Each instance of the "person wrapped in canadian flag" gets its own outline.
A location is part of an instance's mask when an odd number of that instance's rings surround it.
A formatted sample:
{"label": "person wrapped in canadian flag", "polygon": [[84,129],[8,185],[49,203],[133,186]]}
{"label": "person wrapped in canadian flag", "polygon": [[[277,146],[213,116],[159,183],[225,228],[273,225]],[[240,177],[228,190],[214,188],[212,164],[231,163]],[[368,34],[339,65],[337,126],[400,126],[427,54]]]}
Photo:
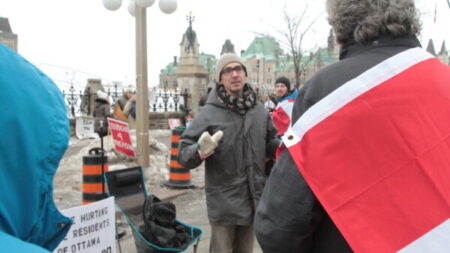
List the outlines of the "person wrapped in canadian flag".
{"label": "person wrapped in canadian flag", "polygon": [[418,13],[413,0],[327,0],[326,4],[329,22],[340,45],[340,61],[318,71],[300,90],[294,105],[291,125],[282,138],[285,146],[268,179],[256,212],[254,222],[257,239],[265,253],[346,252],[381,253],[390,252],[411,253],[422,252],[433,253],[450,252],[450,67],[422,49],[417,38],[420,28]]}
{"label": "person wrapped in canadian flag", "polygon": [[292,112],[293,104],[298,93],[298,90],[296,89],[291,90],[291,84],[288,78],[283,76],[276,79],[275,84],[275,94],[277,98],[278,102],[271,114],[273,121],[274,125],[277,129],[277,136],[281,137],[288,128],[291,122],[291,116]]}

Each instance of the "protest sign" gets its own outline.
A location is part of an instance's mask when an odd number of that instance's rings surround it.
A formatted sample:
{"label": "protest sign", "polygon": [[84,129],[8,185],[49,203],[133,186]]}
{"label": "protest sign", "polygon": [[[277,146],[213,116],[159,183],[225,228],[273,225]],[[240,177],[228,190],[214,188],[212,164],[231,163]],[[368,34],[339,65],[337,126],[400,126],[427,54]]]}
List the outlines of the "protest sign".
{"label": "protest sign", "polygon": [[93,138],[97,138],[98,134],[94,132],[94,125],[95,121],[93,117],[77,117],[76,120],[75,125],[75,129],[76,137],[79,139]]}
{"label": "protest sign", "polygon": [[116,235],[115,222],[115,215],[114,196],[106,199],[92,203],[87,205],[79,206],[67,209],[61,211],[62,214],[72,219],[73,224],[68,233],[64,239],[52,253],[116,253],[116,244],[115,239]]}
{"label": "protest sign", "polygon": [[114,144],[114,148],[118,151],[128,155],[132,157],[135,157],[134,147],[133,147],[129,131],[128,123],[110,118],[108,118],[109,127],[110,127]]}

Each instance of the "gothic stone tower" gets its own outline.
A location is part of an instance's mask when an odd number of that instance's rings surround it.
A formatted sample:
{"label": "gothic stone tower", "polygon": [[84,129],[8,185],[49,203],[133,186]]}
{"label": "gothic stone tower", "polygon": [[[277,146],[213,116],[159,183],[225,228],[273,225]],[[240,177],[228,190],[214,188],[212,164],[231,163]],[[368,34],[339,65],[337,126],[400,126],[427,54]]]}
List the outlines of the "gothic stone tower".
{"label": "gothic stone tower", "polygon": [[187,105],[195,116],[198,110],[198,104],[201,94],[205,93],[207,85],[208,72],[200,62],[199,53],[199,44],[195,32],[192,28],[192,22],[194,21],[194,17],[190,14],[187,18],[189,23],[187,30],[183,36],[180,46],[180,57],[176,72],[178,87],[181,91],[187,90],[189,95]]}
{"label": "gothic stone tower", "polygon": [[9,47],[13,50],[17,52],[18,50],[18,38],[17,34],[14,34],[11,28],[8,18],[6,18],[0,17],[0,43],[3,43]]}

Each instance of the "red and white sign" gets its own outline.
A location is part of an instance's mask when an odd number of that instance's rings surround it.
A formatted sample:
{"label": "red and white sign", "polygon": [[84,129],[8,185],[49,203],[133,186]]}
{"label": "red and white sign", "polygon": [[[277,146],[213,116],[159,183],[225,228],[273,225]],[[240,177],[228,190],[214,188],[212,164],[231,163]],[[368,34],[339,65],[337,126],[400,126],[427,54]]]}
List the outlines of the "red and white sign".
{"label": "red and white sign", "polygon": [[176,118],[170,118],[169,117],[168,122],[170,129],[174,129],[174,128],[182,125],[180,119]]}
{"label": "red and white sign", "polygon": [[410,253],[417,252],[450,252],[450,68],[422,49],[416,48],[405,51],[386,60],[346,83],[308,109],[283,136],[283,141],[304,178],[354,251],[367,253],[394,252]]}
{"label": "red and white sign", "polygon": [[134,148],[132,144],[130,135],[129,130],[128,124],[129,123],[110,118],[108,118],[109,127],[111,130],[113,140],[115,149],[118,151],[128,155],[132,157],[135,157],[135,153]]}

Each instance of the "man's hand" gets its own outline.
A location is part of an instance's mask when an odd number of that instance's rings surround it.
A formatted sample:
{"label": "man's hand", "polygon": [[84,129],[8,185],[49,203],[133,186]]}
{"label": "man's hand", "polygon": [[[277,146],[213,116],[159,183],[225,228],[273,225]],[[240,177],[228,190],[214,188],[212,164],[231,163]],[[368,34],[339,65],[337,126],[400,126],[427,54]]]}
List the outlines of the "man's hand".
{"label": "man's hand", "polygon": [[210,156],[210,155],[214,153],[214,151],[217,147],[219,142],[223,135],[223,131],[219,130],[212,136],[206,131],[201,135],[198,141],[198,153],[201,159],[203,160]]}

